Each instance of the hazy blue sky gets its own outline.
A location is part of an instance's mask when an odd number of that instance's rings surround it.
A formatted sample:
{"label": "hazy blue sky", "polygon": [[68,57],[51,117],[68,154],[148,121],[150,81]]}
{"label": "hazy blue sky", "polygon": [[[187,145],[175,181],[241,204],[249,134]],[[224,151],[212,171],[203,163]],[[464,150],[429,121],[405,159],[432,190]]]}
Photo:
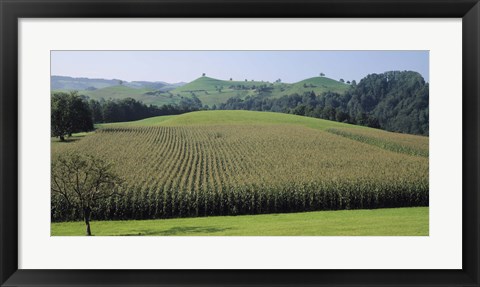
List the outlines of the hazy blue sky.
{"label": "hazy blue sky", "polygon": [[202,73],[214,78],[241,80],[248,79],[273,81],[279,78],[284,82],[294,82],[316,76],[321,72],[334,79],[359,80],[369,74],[395,70],[411,70],[419,72],[429,82],[429,51],[423,51],[51,51],[51,75],[112,79],[119,79],[129,81],[142,81],[188,82],[200,77]]}

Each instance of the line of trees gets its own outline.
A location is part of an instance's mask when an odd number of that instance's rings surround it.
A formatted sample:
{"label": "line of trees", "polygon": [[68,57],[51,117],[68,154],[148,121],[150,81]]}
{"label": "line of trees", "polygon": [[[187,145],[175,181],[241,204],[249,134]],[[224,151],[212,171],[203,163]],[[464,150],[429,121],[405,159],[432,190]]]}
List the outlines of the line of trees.
{"label": "line of trees", "polygon": [[398,132],[423,135],[429,135],[429,84],[425,82],[422,76],[416,72],[408,71],[401,72],[395,71],[381,74],[373,74],[369,75],[353,86],[344,94],[328,92],[317,95],[313,92],[307,92],[302,95],[294,94],[273,99],[268,93],[260,93],[255,96],[248,96],[243,99],[237,97],[231,98],[216,108],[226,110],[250,110],[288,113],[378,128]]}
{"label": "line of trees", "polygon": [[51,137],[59,137],[60,141],[64,141],[66,136],[70,136],[74,133],[93,131],[95,123],[107,123],[139,120],[150,117],[168,115],[175,115],[202,109],[202,102],[194,95],[182,98],[178,104],[170,104],[159,106],[147,105],[132,98],[121,99],[117,100],[106,100],[102,99],[99,101],[80,95],[75,91],[67,93],[61,92],[53,94],[51,100]]}

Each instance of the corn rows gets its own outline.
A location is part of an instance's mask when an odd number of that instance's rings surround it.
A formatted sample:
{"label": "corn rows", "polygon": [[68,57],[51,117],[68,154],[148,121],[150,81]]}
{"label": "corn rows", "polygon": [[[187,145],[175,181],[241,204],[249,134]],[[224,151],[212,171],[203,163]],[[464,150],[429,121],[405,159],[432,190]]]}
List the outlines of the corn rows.
{"label": "corn rows", "polygon": [[[105,158],[115,163],[115,172],[126,180],[121,196],[109,198],[99,203],[92,216],[98,220],[125,219],[148,219],[201,216],[253,214],[323,210],[416,206],[428,206],[428,158],[395,153],[372,146],[353,142],[346,138],[331,133],[297,126],[283,125],[214,125],[203,126],[104,128],[76,142],[52,144],[52,154],[58,154],[68,151],[91,154]],[[52,221],[80,220],[80,212],[68,209],[62,198],[52,195]]]}
{"label": "corn rows", "polygon": [[331,128],[327,130],[334,134],[338,135],[358,141],[380,147],[381,148],[395,152],[402,153],[410,155],[428,157],[429,155],[429,142],[428,137],[400,134],[377,130],[369,129],[369,130],[358,128],[349,128],[333,129]]}

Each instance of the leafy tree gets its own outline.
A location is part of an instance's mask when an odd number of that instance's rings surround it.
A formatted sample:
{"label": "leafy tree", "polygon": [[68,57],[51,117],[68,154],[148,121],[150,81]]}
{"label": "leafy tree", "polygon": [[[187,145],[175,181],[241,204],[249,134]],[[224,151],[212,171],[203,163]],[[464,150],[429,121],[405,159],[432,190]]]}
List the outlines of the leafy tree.
{"label": "leafy tree", "polygon": [[55,137],[59,137],[61,141],[65,141],[65,136],[69,134],[71,129],[70,125],[69,114],[69,106],[68,97],[64,94],[53,94],[51,101],[51,136]]}
{"label": "leafy tree", "polygon": [[340,82],[345,83],[345,81],[342,77],[340,80]]}
{"label": "leafy tree", "polygon": [[202,77],[206,76],[206,73],[202,73]]}
{"label": "leafy tree", "polygon": [[91,214],[100,201],[116,196],[120,196],[119,190],[123,180],[112,171],[112,164],[98,158],[88,155],[83,155],[76,153],[69,153],[59,156],[52,159],[51,172],[52,180],[51,189],[53,193],[63,197],[69,208],[81,211],[86,225],[86,236],[92,235],[90,225]]}
{"label": "leafy tree", "polygon": [[322,72],[321,74],[320,72],[320,76],[323,77],[326,75]]}
{"label": "leafy tree", "polygon": [[92,119],[94,123],[100,123],[104,121],[103,117],[102,104],[98,101],[92,99],[90,100],[89,101],[89,105],[92,115]]}
{"label": "leafy tree", "polygon": [[85,132],[93,130],[93,123],[91,110],[86,100],[80,96],[75,90],[69,93],[53,93],[51,100],[51,136],[55,137],[59,137],[61,141],[65,141],[65,136],[78,132]]}
{"label": "leafy tree", "polygon": [[87,101],[83,99],[79,96],[77,94],[73,94],[69,99],[70,101],[69,106],[69,110],[71,125],[71,130],[68,132],[71,137],[72,133],[85,132],[93,130],[93,121],[92,112]]}

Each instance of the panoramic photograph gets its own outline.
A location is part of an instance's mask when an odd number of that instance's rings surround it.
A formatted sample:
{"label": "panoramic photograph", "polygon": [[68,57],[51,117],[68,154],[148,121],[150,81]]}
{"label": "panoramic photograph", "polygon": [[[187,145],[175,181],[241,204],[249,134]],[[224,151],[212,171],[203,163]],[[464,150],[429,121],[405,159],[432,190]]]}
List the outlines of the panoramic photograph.
{"label": "panoramic photograph", "polygon": [[51,51],[51,139],[51,236],[429,236],[429,51],[390,51],[202,51]]}

